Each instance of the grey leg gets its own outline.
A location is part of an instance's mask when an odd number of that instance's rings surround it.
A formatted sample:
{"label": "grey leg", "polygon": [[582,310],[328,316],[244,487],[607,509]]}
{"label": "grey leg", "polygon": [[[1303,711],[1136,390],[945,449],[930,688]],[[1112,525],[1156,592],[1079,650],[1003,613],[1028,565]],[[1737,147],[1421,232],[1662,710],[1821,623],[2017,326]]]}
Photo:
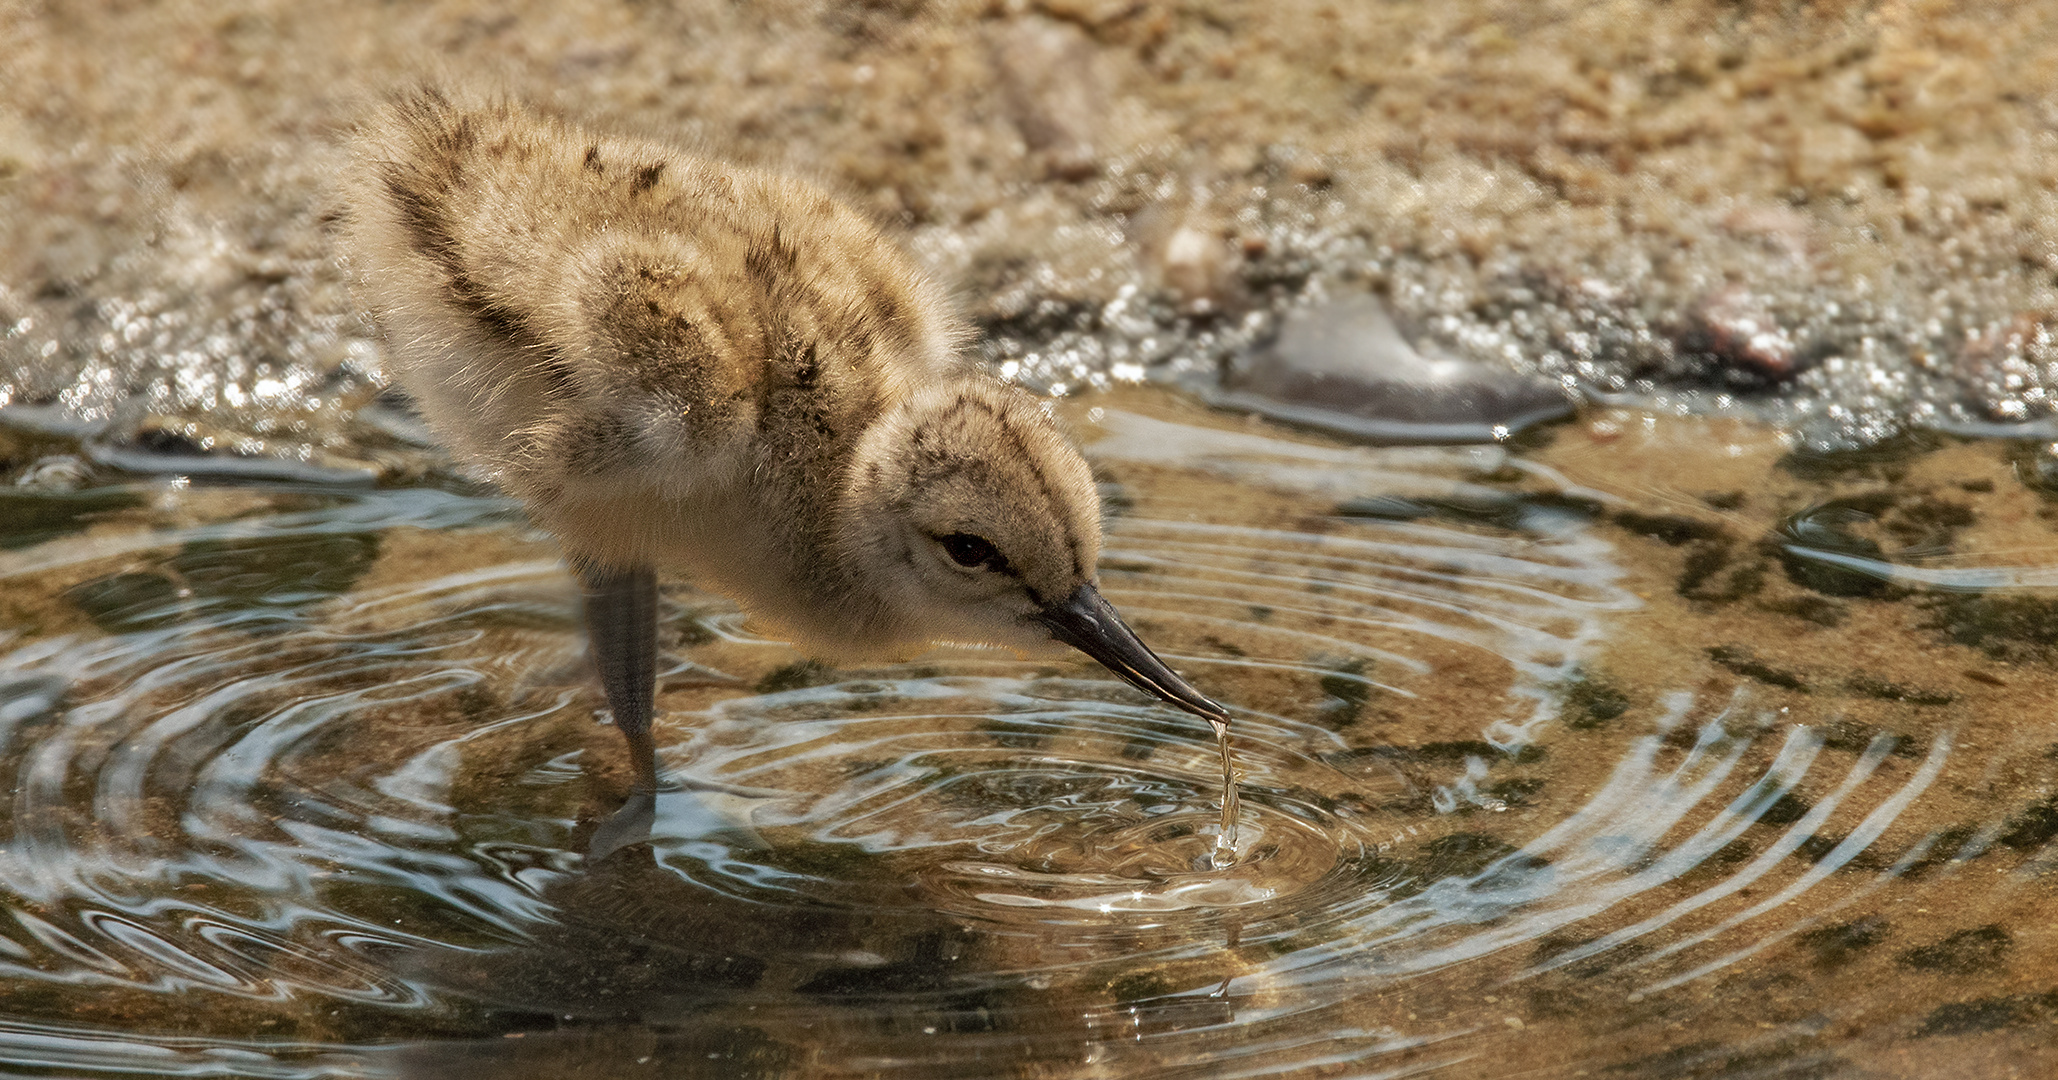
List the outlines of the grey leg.
{"label": "grey leg", "polygon": [[653,568],[644,567],[623,571],[587,567],[578,572],[584,589],[585,615],[591,650],[615,724],[627,742],[635,778],[633,791],[638,794],[654,794],[658,786],[654,744],[651,733],[656,662],[657,586]]}
{"label": "grey leg", "polygon": [[[615,723],[626,740],[636,778],[624,806],[595,830],[588,842],[588,859],[597,863],[619,851],[650,842],[659,785],[651,727],[655,690],[657,593],[654,570],[646,567],[621,572],[584,567],[577,571],[583,586],[591,655],[598,670]],[[676,802],[669,814],[674,826],[685,826],[691,835],[718,839],[737,847],[761,849],[766,846],[749,824],[748,798],[764,794],[702,783],[667,796]],[[729,804],[744,802],[744,810]]]}

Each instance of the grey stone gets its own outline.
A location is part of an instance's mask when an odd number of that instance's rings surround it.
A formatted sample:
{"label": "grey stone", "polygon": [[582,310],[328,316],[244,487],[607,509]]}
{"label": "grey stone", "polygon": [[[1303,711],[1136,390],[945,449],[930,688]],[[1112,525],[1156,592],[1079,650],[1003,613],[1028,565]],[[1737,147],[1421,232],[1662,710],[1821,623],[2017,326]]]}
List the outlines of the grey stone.
{"label": "grey stone", "polygon": [[1210,395],[1217,405],[1250,410],[1274,419],[1381,443],[1488,443],[1529,426],[1568,415],[1575,404],[1558,383],[1448,354],[1429,342],[1409,341],[1378,296],[1359,293],[1288,314],[1276,338],[1226,373],[1223,390]]}

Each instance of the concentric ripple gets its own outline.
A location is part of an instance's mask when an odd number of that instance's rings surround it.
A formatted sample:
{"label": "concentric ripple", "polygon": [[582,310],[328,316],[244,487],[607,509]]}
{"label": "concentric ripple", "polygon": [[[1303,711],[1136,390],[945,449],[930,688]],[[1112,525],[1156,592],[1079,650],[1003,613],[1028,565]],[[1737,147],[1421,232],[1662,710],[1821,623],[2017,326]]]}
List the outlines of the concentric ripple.
{"label": "concentric ripple", "polygon": [[[1046,1076],[1494,1075],[1665,1052],[1682,1009],[1811,1061],[1842,1005],[1806,1000],[1777,1038],[1743,1005],[1873,962],[1916,982],[1900,1032],[1957,1030],[1950,980],[2038,946],[2006,925],[1931,924],[1914,915],[2002,850],[2017,881],[2052,863],[2058,812],[1985,803],[1983,774],[2047,775],[2046,736],[2023,732],[1977,761],[1919,672],[1836,694],[1740,646],[1634,630],[1663,572],[1624,540],[1686,526],[1612,527],[1625,502],[1500,448],[1368,450],[1108,410],[1086,422],[1113,514],[1102,572],[1105,591],[1167,660],[1231,708],[1241,806],[1232,862],[1218,863],[1220,766],[1208,724],[1150,702],[1083,660],[955,650],[859,671],[811,664],[716,598],[667,590],[660,753],[674,787],[658,794],[652,843],[590,860],[586,840],[626,794],[627,773],[581,662],[574,595],[551,553],[495,500],[442,492],[274,488],[140,489],[104,505],[170,507],[157,527],[67,533],[0,553],[0,586],[47,623],[0,650],[0,769],[10,780],[0,864],[0,1061],[14,1068],[157,1075],[436,1076],[488,1062],[516,1077],[600,1065],[605,1075]],[[2042,1015],[2028,990],[1991,1013]]]}
{"label": "concentric ripple", "polygon": [[[1234,907],[1240,919],[1262,922],[1267,910],[1329,903],[1336,884],[1375,842],[1364,823],[1371,804],[1405,792],[1398,774],[1353,777],[1293,749],[1311,733],[1261,716],[1238,722],[1236,742],[1242,800],[1234,865],[1217,870],[1219,776],[1212,734],[1203,723],[1169,719],[1161,709],[1105,700],[1106,684],[1069,679],[959,678],[865,681],[727,701],[689,722],[693,737],[674,752],[690,763],[682,775],[755,794],[750,820],[774,846],[846,844],[871,857],[919,856],[914,873],[924,904],[971,918],[1000,922],[1077,923],[1128,935],[1134,913],[1201,918]],[[778,890],[821,902],[847,893],[850,882],[795,875],[778,880]]]}

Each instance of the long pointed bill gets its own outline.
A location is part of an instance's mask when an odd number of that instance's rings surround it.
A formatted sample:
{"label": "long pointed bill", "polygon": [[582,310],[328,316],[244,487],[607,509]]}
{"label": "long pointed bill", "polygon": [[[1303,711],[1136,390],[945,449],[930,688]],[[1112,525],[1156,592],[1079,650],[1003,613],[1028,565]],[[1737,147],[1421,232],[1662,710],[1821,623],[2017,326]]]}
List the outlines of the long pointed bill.
{"label": "long pointed bill", "polygon": [[1034,618],[1050,628],[1053,638],[1079,649],[1133,685],[1177,707],[1201,717],[1220,722],[1228,720],[1228,711],[1190,686],[1158,658],[1135,634],[1091,583],[1083,584],[1067,599],[1051,604]]}

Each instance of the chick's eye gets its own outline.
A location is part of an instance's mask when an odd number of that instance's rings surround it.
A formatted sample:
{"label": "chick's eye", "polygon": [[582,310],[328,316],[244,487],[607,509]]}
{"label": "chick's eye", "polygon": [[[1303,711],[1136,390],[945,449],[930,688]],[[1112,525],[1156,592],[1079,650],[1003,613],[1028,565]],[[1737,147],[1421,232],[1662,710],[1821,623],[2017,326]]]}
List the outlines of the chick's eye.
{"label": "chick's eye", "polygon": [[953,561],[966,568],[983,567],[998,569],[1005,565],[1005,561],[990,542],[981,537],[966,533],[955,533],[937,539]]}

